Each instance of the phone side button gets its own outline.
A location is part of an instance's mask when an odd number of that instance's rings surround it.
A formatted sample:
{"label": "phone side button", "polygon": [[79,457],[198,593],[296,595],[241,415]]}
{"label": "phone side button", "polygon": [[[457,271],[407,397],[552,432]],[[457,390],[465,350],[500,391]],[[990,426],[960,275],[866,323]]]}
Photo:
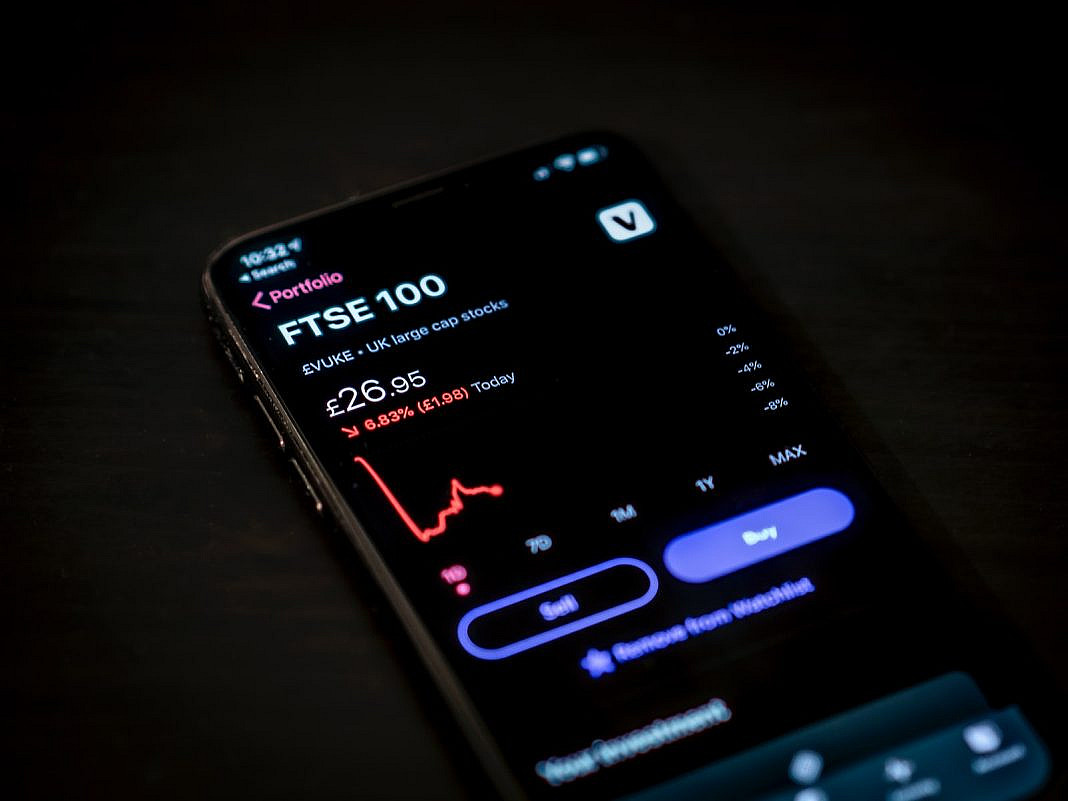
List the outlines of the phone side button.
{"label": "phone side button", "polygon": [[226,357],[234,370],[240,383],[244,384],[246,379],[245,377],[245,373],[237,359],[228,345],[223,344],[222,348]]}
{"label": "phone side button", "polygon": [[277,443],[280,450],[285,451],[286,443],[284,436],[269,413],[262,399],[259,395],[254,395],[253,399],[263,415],[274,435]]}
{"label": "phone side button", "polygon": [[290,459],[289,462],[297,477],[303,485],[305,491],[312,502],[316,512],[321,516],[324,510],[324,506],[315,489],[300,466],[295,459]]}

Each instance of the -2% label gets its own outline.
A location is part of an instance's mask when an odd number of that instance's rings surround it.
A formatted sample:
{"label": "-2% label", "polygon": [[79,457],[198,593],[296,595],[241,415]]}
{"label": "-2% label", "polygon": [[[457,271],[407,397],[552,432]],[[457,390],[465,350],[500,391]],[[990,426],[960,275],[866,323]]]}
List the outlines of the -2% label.
{"label": "-2% label", "polygon": [[358,387],[348,386],[341,389],[336,396],[326,401],[325,408],[330,418],[346,414],[365,407],[369,403],[377,403],[393,396],[403,394],[414,388],[420,388],[426,385],[427,380],[418,369],[388,379],[388,389],[380,379],[371,378],[364,380]]}

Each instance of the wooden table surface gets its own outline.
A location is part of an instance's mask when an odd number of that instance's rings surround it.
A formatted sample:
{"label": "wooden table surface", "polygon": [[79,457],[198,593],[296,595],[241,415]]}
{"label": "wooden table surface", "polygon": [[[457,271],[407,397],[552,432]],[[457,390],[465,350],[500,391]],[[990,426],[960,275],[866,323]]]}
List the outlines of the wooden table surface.
{"label": "wooden table surface", "polygon": [[806,365],[875,467],[909,506],[932,511],[1065,692],[1068,687],[1065,592],[1068,489],[1065,176],[1053,26],[1030,16],[932,19],[923,5],[869,9],[861,16],[677,4],[609,4],[368,9],[351,4],[330,12],[274,4],[164,10],[124,4],[53,19],[51,7],[26,11],[25,25],[7,31],[25,45],[4,55],[10,85],[4,110],[6,195],[0,365],[0,557],[8,634],[4,660],[6,784],[24,798],[467,798],[486,791],[448,741],[456,738],[356,557],[309,512],[212,342],[198,299],[199,274],[211,249],[246,230],[439,168],[582,128],[613,128],[643,145],[694,216],[725,235],[746,276],[781,325],[796,333]]}

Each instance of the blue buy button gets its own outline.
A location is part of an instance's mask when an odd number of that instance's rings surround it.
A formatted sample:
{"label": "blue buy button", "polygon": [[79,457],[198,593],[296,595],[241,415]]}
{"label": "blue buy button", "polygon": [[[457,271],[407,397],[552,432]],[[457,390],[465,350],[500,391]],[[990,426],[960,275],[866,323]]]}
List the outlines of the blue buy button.
{"label": "blue buy button", "polygon": [[703,583],[842,531],[850,525],[855,515],[853,504],[845,494],[831,488],[816,488],[675,538],[666,547],[663,556],[665,566],[675,578],[690,583]]}

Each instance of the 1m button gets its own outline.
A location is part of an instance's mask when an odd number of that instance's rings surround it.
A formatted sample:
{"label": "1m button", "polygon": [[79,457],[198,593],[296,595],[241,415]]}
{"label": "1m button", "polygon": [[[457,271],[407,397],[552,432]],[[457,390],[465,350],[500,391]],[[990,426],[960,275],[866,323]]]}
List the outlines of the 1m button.
{"label": "1m button", "polygon": [[467,652],[480,659],[495,660],[506,658],[642,607],[656,595],[658,588],[657,576],[649,565],[637,559],[622,557],[606,561],[477,607],[466,613],[459,623],[457,635],[461,645]]}

